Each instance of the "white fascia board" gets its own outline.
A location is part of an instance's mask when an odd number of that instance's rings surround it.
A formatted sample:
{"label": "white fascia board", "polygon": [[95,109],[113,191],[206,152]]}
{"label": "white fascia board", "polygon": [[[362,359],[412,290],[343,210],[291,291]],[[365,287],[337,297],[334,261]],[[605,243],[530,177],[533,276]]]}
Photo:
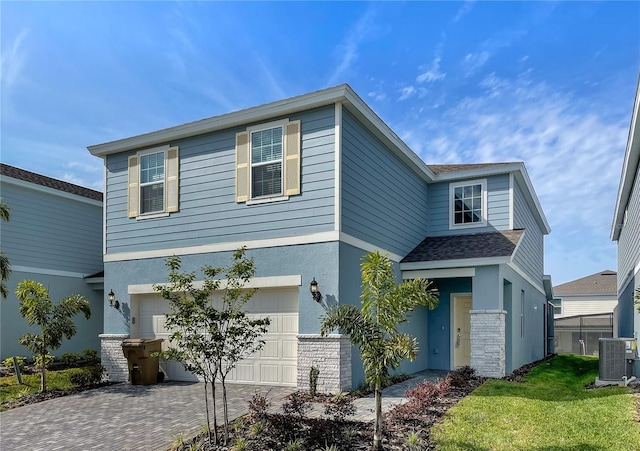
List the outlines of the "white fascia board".
{"label": "white fascia board", "polygon": [[402,276],[403,280],[416,279],[418,278],[431,280],[434,279],[450,278],[471,277],[475,276],[475,267],[469,267],[467,268],[454,268],[444,269],[422,270],[418,270],[402,271]]}
{"label": "white fascia board", "polygon": [[505,257],[497,257],[481,258],[465,259],[445,260],[421,262],[408,262],[399,264],[402,271],[441,269],[458,268],[486,266],[504,264],[509,264],[512,257],[509,256]]}
{"label": "white fascia board", "polygon": [[473,178],[483,178],[494,175],[507,174],[519,171],[523,166],[523,162],[512,162],[514,163],[501,164],[494,166],[476,168],[451,172],[443,173],[435,175],[435,182],[455,181]]}
{"label": "white fascia board", "polygon": [[103,208],[103,202],[93,199],[88,198],[83,196],[52,188],[7,176],[0,175],[0,182],[43,193],[49,194],[54,196],[71,200],[82,203]]}
{"label": "white fascia board", "polygon": [[246,124],[265,120],[275,117],[289,114],[304,110],[332,104],[345,99],[348,86],[344,84],[338,86],[282,100],[229,113],[156,131],[101,144],[93,145],[87,147],[90,153],[97,156],[102,156],[140,148],[148,147],[159,144],[165,144],[177,140]]}
{"label": "white fascia board", "polygon": [[[243,286],[248,289],[257,288],[272,288],[297,287],[302,285],[301,275],[287,275],[283,276],[254,277]],[[157,291],[153,289],[154,284],[133,284],[128,286],[127,291],[129,295],[157,294]],[[202,289],[204,285],[204,281],[194,281],[193,286],[196,289]],[[226,288],[228,283],[228,279],[221,279],[219,289],[222,290]],[[166,283],[159,283],[154,285],[165,287],[169,285]]]}
{"label": "white fascia board", "polygon": [[548,301],[550,301],[554,299],[552,280],[550,275],[543,275],[543,285],[546,297]]}
{"label": "white fascia board", "polygon": [[162,249],[146,251],[123,252],[104,255],[104,262],[112,262],[133,260],[155,258],[162,258],[169,257],[174,255],[178,256],[233,251],[243,246],[249,249],[253,249],[308,244],[312,244],[338,241],[339,234],[334,231],[306,235],[260,240],[218,243],[207,245]]}
{"label": "white fascia board", "polygon": [[632,191],[634,183],[640,183],[637,179],[640,163],[640,121],[638,121],[638,116],[640,108],[640,75],[639,75],[629,131],[627,144],[621,174],[616,201],[610,237],[612,241],[618,241],[621,230],[620,226],[623,222],[625,209]]}
{"label": "white fascia board", "polygon": [[353,91],[349,85],[346,85],[345,96],[348,103],[344,105],[350,112],[354,114],[366,124],[371,124],[371,127],[366,127],[372,132],[393,150],[397,149],[396,155],[411,167],[414,167],[423,180],[431,183],[437,176],[430,170],[425,162],[399,138],[393,130]]}

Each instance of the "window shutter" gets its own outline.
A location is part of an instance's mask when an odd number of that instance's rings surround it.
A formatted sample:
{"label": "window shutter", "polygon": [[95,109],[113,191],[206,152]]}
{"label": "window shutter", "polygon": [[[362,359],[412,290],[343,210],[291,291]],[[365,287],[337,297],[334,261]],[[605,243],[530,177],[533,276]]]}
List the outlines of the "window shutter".
{"label": "window shutter", "polygon": [[285,195],[295,195],[300,194],[301,188],[301,184],[300,155],[301,151],[300,134],[300,120],[286,123],[286,140],[284,169]]}
{"label": "window shutter", "polygon": [[249,178],[250,172],[249,156],[250,152],[249,143],[249,132],[241,132],[236,134],[236,202],[245,202],[249,200]]}
{"label": "window shutter", "polygon": [[138,216],[139,208],[139,178],[138,155],[128,157],[128,207],[128,217],[130,218]]}
{"label": "window shutter", "polygon": [[179,210],[179,162],[178,147],[170,147],[167,152],[166,171],[166,197],[167,201],[166,210],[168,212],[175,212]]}

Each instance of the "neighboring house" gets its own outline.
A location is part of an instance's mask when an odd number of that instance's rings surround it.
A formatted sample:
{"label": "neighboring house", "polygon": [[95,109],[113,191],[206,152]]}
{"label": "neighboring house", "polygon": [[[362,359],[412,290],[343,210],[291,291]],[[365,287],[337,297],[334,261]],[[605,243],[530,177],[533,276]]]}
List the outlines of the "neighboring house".
{"label": "neighboring house", "polygon": [[98,335],[103,325],[103,311],[105,302],[103,294],[102,229],[102,193],[5,164],[0,164],[0,193],[3,202],[10,207],[10,222],[0,222],[1,251],[8,256],[12,269],[7,285],[8,297],[0,302],[0,358],[4,359],[14,355],[32,357],[26,347],[18,343],[18,338],[31,330],[19,312],[19,303],[15,295],[15,289],[19,282],[26,279],[38,281],[48,289],[53,303],[74,294],[83,295],[91,301],[91,317],[89,321],[79,314],[77,322],[77,334],[70,340],[64,340],[62,346],[52,353],[57,356],[67,352],[79,353],[88,348],[99,350],[100,346]]}
{"label": "neighboring house", "polygon": [[606,270],[553,287],[554,294],[555,346],[555,353],[597,354],[599,347],[598,338],[613,338],[613,312],[618,303],[617,296],[617,275],[615,271]]}
{"label": "neighboring house", "polygon": [[[311,364],[320,367],[319,387],[331,391],[358,385],[365,378],[359,355],[344,335],[319,336],[324,307],[338,303],[361,304],[360,261],[367,252],[380,249],[391,257],[400,280],[417,277],[432,279],[440,292],[440,304],[434,311],[419,308],[405,328],[419,339],[420,353],[415,362],[404,364],[401,370],[448,369],[471,364],[480,374],[498,377],[545,355],[548,323],[547,300],[552,299],[550,278],[543,276],[543,238],[550,230],[523,163],[507,163],[427,166],[346,84],[332,88],[138,136],[88,147],[90,153],[104,159],[106,183],[105,289],[113,289],[122,309],[106,309],[102,344],[103,361],[112,379],[126,381],[127,371],[120,344],[126,337],[168,337],[163,320],[169,305],[155,295],[152,285],[167,280],[166,257],[180,255],[185,271],[197,271],[203,264],[228,265],[232,251],[245,244],[256,261],[257,273],[250,285],[260,288],[248,308],[251,313],[273,318],[264,350],[241,364],[231,376],[234,382],[307,386]],[[191,379],[177,363],[161,364],[170,379]],[[321,303],[314,302],[308,287],[314,277],[324,298]]]}
{"label": "neighboring house", "polygon": [[[617,290],[619,303],[617,315],[618,321],[618,336],[639,338],[640,334],[640,315],[633,303],[634,291],[640,289],[640,124],[638,116],[640,105],[640,77],[634,103],[627,145],[623,163],[621,176],[616,203],[611,234],[612,240],[617,242],[618,250],[618,271]],[[636,360],[635,369],[635,375],[640,375],[640,360]]]}

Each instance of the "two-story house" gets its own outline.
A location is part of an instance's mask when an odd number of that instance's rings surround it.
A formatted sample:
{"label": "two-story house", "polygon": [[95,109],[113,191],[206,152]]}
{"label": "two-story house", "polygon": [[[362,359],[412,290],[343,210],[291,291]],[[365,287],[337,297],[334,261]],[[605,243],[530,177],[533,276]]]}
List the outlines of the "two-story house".
{"label": "two-story house", "polygon": [[[632,113],[628,139],[622,169],[611,232],[611,239],[617,242],[618,254],[618,277],[617,281],[618,303],[618,337],[640,337],[640,314],[634,305],[634,293],[640,289],[640,122],[638,117],[640,106],[640,77]],[[635,374],[640,375],[640,360],[636,359]]]}
{"label": "two-story house", "polygon": [[102,279],[103,264],[102,247],[102,193],[97,191],[35,173],[16,167],[0,163],[0,193],[2,200],[10,209],[10,221],[0,223],[1,248],[10,260],[12,271],[6,284],[8,293],[7,299],[0,301],[0,359],[18,355],[31,358],[28,349],[18,342],[19,337],[33,330],[19,312],[19,302],[15,295],[16,286],[24,279],[34,280],[43,284],[48,290],[53,303],[76,293],[90,299],[92,314],[89,321],[82,317],[76,321],[77,333],[71,340],[65,340],[60,348],[53,353],[58,356],[66,352],[79,353],[86,349],[100,350],[99,332],[103,326],[103,307],[104,301]]}
{"label": "two-story house", "polygon": [[[433,311],[417,310],[406,329],[418,337],[421,352],[416,361],[403,367],[403,371],[452,368],[472,364],[481,374],[498,377],[545,355],[551,283],[543,274],[543,238],[550,230],[523,163],[427,166],[347,84],[154,132],[88,147],[91,153],[104,159],[106,185],[105,288],[114,292],[122,307],[118,310],[106,307],[102,342],[103,362],[114,380],[127,378],[120,343],[127,337],[167,337],[163,322],[168,305],[153,292],[152,285],[166,280],[165,258],[180,255],[185,271],[198,271],[203,264],[226,265],[233,250],[246,245],[258,268],[251,285],[259,288],[248,311],[273,318],[263,351],[239,365],[232,375],[234,382],[306,386],[311,365],[320,367],[319,386],[330,391],[357,385],[365,378],[360,359],[347,337],[337,334],[322,338],[318,333],[325,306],[337,303],[361,304],[360,259],[368,251],[381,250],[390,256],[397,270],[398,280],[417,277],[432,279],[440,292],[440,305]],[[190,379],[175,362],[164,362],[161,367],[171,379]],[[314,277],[324,300],[315,303],[308,287]]]}

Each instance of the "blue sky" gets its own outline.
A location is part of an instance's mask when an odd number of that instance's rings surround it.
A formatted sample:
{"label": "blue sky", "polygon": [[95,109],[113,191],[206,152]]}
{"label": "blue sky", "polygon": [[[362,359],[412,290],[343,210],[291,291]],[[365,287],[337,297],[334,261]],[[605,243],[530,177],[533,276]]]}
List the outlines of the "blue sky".
{"label": "blue sky", "polygon": [[555,285],[605,269],[616,269],[616,248],[609,234],[640,65],[640,2],[263,2],[257,3],[195,2],[5,2],[0,3],[1,101],[0,145],[2,162],[102,191],[102,161],[88,154],[87,146],[164,128],[340,84],[348,83],[409,146],[429,164],[507,161],[524,161],[553,231],[546,239],[545,268]]}

